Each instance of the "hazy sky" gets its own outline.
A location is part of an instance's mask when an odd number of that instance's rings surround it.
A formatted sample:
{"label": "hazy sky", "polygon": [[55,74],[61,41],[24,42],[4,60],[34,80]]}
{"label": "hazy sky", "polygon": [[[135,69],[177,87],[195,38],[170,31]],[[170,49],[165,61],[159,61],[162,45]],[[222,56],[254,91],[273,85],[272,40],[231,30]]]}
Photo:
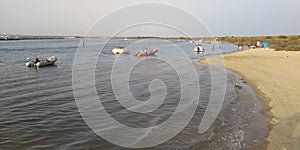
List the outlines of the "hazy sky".
{"label": "hazy sky", "polygon": [[[123,32],[122,35],[149,35],[176,36],[175,32],[165,28],[170,23],[174,23],[169,26],[183,27],[183,32],[196,33],[191,36],[207,36],[201,30],[194,32],[200,28],[195,22],[185,19],[190,18],[178,13],[184,13],[193,16],[209,28],[212,34],[217,36],[274,35],[285,35],[300,34],[300,21],[299,17],[300,13],[300,0],[106,0],[108,1],[100,0],[0,0],[0,34],[20,34],[43,35],[82,35],[95,25],[99,25],[104,31],[93,31],[95,35],[106,36],[115,33],[114,29],[114,25],[123,24],[125,29],[133,23],[145,22],[162,21],[165,26],[161,28],[154,25],[140,25]],[[152,7],[140,7],[141,9],[137,9],[142,5],[138,5],[131,10],[132,5],[140,4],[147,2],[163,3],[165,6],[157,10]],[[173,8],[168,9],[167,5],[171,5]],[[171,19],[169,23],[163,21]],[[113,13],[115,17],[110,17]],[[157,18],[163,18],[161,21]],[[154,20],[148,19],[153,17]],[[106,20],[105,24],[102,20]]]}

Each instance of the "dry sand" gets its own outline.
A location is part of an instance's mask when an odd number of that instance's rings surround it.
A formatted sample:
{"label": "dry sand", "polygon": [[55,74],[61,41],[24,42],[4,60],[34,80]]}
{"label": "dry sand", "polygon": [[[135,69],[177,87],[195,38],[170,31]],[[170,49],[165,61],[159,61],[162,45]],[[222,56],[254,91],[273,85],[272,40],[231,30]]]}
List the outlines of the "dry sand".
{"label": "dry sand", "polygon": [[[275,51],[272,49],[251,49],[249,50],[223,55],[225,63],[225,67],[238,73],[245,78],[248,83],[253,86],[260,98],[266,106],[265,112],[273,118],[270,120],[271,129],[267,138],[268,144],[266,149],[273,150],[300,150],[300,52],[279,51]],[[201,61],[204,63],[208,63],[211,65],[216,65],[214,62],[221,57],[212,56]]]}

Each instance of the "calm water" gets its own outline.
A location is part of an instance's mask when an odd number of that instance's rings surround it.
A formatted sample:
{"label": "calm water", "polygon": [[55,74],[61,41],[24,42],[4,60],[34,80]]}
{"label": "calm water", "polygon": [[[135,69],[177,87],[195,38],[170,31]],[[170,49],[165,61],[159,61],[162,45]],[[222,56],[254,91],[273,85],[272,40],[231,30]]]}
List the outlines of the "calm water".
{"label": "calm water", "polygon": [[[6,41],[0,43],[0,115],[0,149],[127,149],[112,144],[101,138],[88,127],[79,112],[74,97],[72,85],[72,70],[75,53],[80,46],[80,40],[76,39],[60,40]],[[225,101],[220,115],[210,130],[205,134],[199,134],[198,129],[211,93],[211,80],[209,68],[205,65],[199,64],[198,59],[203,55],[193,53],[194,44],[184,41],[165,41],[147,40],[143,41],[127,40],[112,40],[105,44],[103,39],[87,39],[84,49],[97,51],[99,47],[104,46],[103,50],[96,61],[95,79],[96,91],[107,113],[119,122],[128,126],[145,128],[160,124],[170,117],[179,103],[181,86],[194,87],[180,82],[180,77],[176,69],[172,67],[172,63],[183,63],[186,59],[177,53],[175,49],[180,49],[192,63],[196,69],[201,89],[198,105],[195,114],[185,129],[169,141],[149,149],[191,149],[196,145],[200,150],[202,145],[207,147],[202,149],[210,149],[210,146],[201,142],[218,129],[231,125],[226,118],[230,113],[236,113],[232,109],[232,104],[237,98],[237,92],[228,77],[227,81]],[[128,83],[131,95],[128,96],[127,92],[120,89],[118,96],[129,100],[131,96],[142,102],[152,98],[157,99],[164,96],[164,102],[155,110],[145,114],[136,113],[125,108],[117,101],[114,88],[123,89],[124,82]],[[44,57],[53,55],[58,58],[56,65],[42,68],[26,68],[25,63],[27,57]],[[234,45],[226,44],[203,44],[207,55],[232,52],[238,48]],[[159,52],[155,56],[138,58],[133,55],[135,50],[158,48]],[[112,48],[123,46],[130,48],[130,53],[117,56],[111,54]],[[157,59],[159,55],[170,56],[170,60],[164,61]],[[185,74],[189,74],[188,66],[180,66]],[[155,86],[150,88],[153,80],[157,80],[157,84],[167,87]],[[247,115],[241,114],[239,117],[248,119]],[[109,130],[110,126],[103,126],[103,130]],[[217,138],[226,137],[219,133]],[[223,143],[218,142],[221,148],[227,140]],[[230,145],[228,147],[236,147],[240,145]],[[84,65],[88,65],[88,57]],[[193,93],[192,87],[188,92]],[[93,106],[93,102],[86,105]],[[125,75],[130,71],[128,77]],[[250,99],[254,96],[248,95]],[[104,124],[106,120],[101,120]],[[163,90],[165,94],[161,94]]]}

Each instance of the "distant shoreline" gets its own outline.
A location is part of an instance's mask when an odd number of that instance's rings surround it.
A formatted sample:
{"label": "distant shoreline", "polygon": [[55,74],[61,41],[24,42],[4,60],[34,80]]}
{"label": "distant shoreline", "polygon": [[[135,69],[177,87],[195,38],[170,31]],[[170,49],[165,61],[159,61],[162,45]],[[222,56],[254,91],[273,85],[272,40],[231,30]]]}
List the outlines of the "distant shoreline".
{"label": "distant shoreline", "polygon": [[[6,34],[8,35],[2,34],[0,34],[0,40],[25,40],[44,39],[71,39],[84,38],[107,38],[124,39],[137,40],[148,39],[152,39],[171,40],[192,40],[194,41],[199,40],[222,41],[232,43],[237,42],[244,41],[248,39],[254,39],[252,38],[259,39],[268,39],[281,37],[282,38],[288,38],[286,39],[293,37],[300,37],[300,35],[293,35],[287,36],[283,35],[275,36],[253,36],[249,37],[243,36],[229,36],[209,37],[169,37],[149,36],[143,36],[119,37],[108,37],[102,36],[104,37],[98,36],[86,36],[88,37],[80,36],[65,36],[45,35],[14,35]],[[228,39],[234,39],[234,41],[228,41]]]}
{"label": "distant shoreline", "polygon": [[16,35],[1,35],[0,37],[0,41],[5,41],[20,40],[37,40],[52,39],[68,39],[83,38],[79,36],[32,36]]}
{"label": "distant shoreline", "polygon": [[45,36],[35,35],[37,36],[29,35],[1,35],[0,33],[0,39],[1,41],[18,40],[34,40],[39,39],[37,40],[44,39],[73,39],[90,38],[106,38],[123,39],[137,40],[150,39],[168,40],[196,40],[207,39],[214,40],[214,38],[210,38],[204,37],[205,38],[199,37],[192,37],[194,38],[186,37],[154,37],[150,36],[136,37],[106,37],[86,36],[88,37],[80,36]]}
{"label": "distant shoreline", "polygon": [[1,35],[0,33],[0,41],[22,40],[34,40],[55,39],[72,39],[93,38],[113,38],[115,39],[134,40],[178,40],[191,41],[196,42],[194,41],[209,42],[216,42],[229,43],[239,45],[255,46],[257,41],[259,40],[262,42],[268,42],[270,45],[270,47],[276,50],[295,51],[300,51],[300,35],[292,35],[288,36],[284,35],[274,36],[263,36],[241,37],[228,36],[218,37],[162,37],[148,36],[126,37],[98,37],[86,36],[88,37],[80,36],[43,36],[21,35]]}

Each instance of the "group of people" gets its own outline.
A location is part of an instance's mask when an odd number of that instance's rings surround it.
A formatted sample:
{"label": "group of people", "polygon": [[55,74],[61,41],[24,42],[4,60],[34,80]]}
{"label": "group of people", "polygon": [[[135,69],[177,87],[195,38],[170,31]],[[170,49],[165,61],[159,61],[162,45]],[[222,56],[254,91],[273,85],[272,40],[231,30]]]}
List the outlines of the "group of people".
{"label": "group of people", "polygon": [[48,58],[42,58],[41,60],[38,58],[36,58],[33,60],[34,64],[35,64],[42,61],[50,61],[50,57]]}
{"label": "group of people", "polygon": [[[267,42],[263,43],[266,45],[263,46],[262,42],[259,40],[258,39],[255,46],[250,46],[252,45],[248,44],[248,48],[263,48],[268,47],[268,43],[267,46],[265,43]],[[238,50],[242,50],[243,48],[243,43],[236,45],[238,46]]]}

